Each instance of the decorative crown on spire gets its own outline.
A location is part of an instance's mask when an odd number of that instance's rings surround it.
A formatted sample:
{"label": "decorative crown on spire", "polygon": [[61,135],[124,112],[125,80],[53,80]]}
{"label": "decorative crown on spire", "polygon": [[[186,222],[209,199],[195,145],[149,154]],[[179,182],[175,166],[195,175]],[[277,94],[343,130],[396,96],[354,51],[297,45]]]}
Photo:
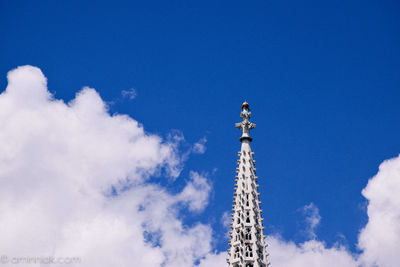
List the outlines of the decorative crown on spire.
{"label": "decorative crown on spire", "polygon": [[256,127],[256,124],[250,122],[249,120],[251,116],[250,107],[249,109],[249,104],[245,101],[242,105],[241,107],[242,109],[240,116],[242,118],[242,122],[238,123],[235,124],[236,127],[242,130],[242,135],[239,140],[240,140],[241,143],[244,140],[249,140],[251,143],[252,139],[249,135],[250,130]]}

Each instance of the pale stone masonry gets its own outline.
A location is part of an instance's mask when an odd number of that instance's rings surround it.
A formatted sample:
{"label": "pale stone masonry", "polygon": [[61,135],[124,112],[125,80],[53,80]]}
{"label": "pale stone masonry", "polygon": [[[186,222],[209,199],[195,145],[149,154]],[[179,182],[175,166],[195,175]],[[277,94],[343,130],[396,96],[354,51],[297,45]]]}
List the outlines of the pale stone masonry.
{"label": "pale stone masonry", "polygon": [[249,121],[251,114],[248,102],[242,103],[242,110],[241,114],[242,122],[234,124],[243,132],[240,138],[241,146],[241,151],[238,153],[239,159],[237,163],[234,198],[233,197],[232,219],[229,246],[227,261],[230,267],[265,267],[269,265],[267,257],[265,238],[260,206],[261,202],[259,198],[258,188],[254,156],[254,152],[252,152],[250,144],[252,140],[249,131],[257,126]]}

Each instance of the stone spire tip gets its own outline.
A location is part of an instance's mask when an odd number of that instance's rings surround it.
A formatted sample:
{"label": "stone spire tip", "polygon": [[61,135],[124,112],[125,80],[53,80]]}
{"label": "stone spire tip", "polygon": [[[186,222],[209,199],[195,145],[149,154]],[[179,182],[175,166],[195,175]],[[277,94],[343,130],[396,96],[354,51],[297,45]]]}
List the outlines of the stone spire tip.
{"label": "stone spire tip", "polygon": [[241,119],[242,117],[242,122],[238,123],[235,124],[236,127],[242,130],[242,135],[240,139],[241,143],[244,140],[249,140],[251,143],[252,139],[249,135],[249,131],[254,128],[255,128],[256,125],[255,124],[250,122],[249,120],[251,116],[250,107],[249,109],[249,104],[245,101],[242,105],[242,111],[240,115]]}
{"label": "stone spire tip", "polygon": [[249,105],[247,101],[245,101],[244,103],[243,101],[242,107],[241,105],[242,110],[246,108],[247,109],[249,110]]}

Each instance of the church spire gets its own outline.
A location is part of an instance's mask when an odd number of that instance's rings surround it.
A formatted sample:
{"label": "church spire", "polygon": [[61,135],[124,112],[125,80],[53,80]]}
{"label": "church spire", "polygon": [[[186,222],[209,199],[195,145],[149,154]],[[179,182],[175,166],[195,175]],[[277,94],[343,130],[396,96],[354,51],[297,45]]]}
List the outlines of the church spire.
{"label": "church spire", "polygon": [[268,255],[266,251],[265,237],[263,232],[264,228],[262,222],[259,196],[256,172],[254,156],[254,152],[251,151],[250,143],[252,139],[250,136],[250,130],[255,128],[255,124],[249,121],[251,114],[248,102],[242,103],[242,111],[240,115],[243,121],[234,125],[243,132],[240,138],[241,146],[241,150],[238,154],[239,158],[237,162],[238,168],[236,168],[235,190],[234,194],[232,219],[229,244],[228,257],[227,261],[230,267],[265,267],[269,265],[267,258]]}

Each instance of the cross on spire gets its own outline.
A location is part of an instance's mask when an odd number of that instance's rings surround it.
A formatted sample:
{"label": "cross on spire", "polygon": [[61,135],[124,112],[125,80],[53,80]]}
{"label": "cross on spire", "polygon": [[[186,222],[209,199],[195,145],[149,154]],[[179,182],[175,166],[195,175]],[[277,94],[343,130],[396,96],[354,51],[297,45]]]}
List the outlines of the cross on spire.
{"label": "cross on spire", "polygon": [[242,111],[240,115],[241,119],[242,117],[242,122],[238,123],[235,124],[236,127],[242,130],[242,135],[240,138],[240,140],[241,142],[246,139],[250,141],[251,143],[252,139],[249,135],[250,130],[256,127],[256,124],[250,122],[249,120],[251,116],[250,107],[249,109],[249,104],[245,101],[242,105]]}

